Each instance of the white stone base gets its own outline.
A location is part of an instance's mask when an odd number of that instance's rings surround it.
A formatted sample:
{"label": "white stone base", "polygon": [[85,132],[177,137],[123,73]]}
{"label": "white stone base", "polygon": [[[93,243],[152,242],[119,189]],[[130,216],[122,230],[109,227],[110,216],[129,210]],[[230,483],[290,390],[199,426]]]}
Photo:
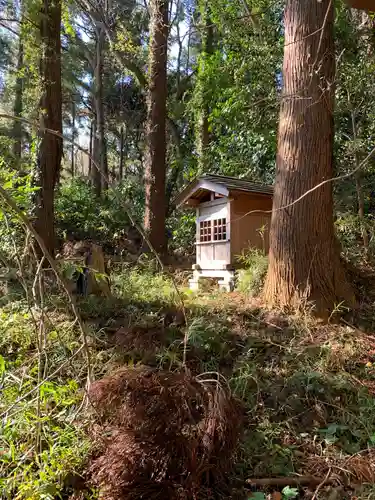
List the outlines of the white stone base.
{"label": "white stone base", "polygon": [[233,291],[235,282],[235,271],[233,270],[221,269],[223,270],[212,270],[198,269],[195,264],[193,267],[193,277],[189,281],[189,288],[194,291],[199,291],[199,283],[201,279],[206,278],[221,278],[218,282],[220,289],[226,291]]}

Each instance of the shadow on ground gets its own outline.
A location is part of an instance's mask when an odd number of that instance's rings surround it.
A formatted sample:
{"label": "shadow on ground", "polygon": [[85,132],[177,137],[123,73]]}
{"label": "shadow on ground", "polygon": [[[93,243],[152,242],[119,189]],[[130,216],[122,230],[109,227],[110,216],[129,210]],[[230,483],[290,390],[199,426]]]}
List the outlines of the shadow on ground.
{"label": "shadow on ground", "polygon": [[[322,326],[308,315],[289,316],[263,310],[256,301],[247,301],[243,296],[222,294],[218,296],[189,298],[185,303],[187,325],[181,318],[181,308],[165,300],[141,301],[122,299],[104,301],[93,298],[80,304],[81,312],[86,321],[91,324],[94,348],[111,352],[110,361],[105,368],[110,371],[124,365],[140,364],[174,371],[181,369],[185,348],[187,364],[192,373],[219,372],[227,378],[233,393],[242,403],[245,409],[245,431],[236,460],[237,464],[233,484],[244,484],[247,479],[256,477],[297,476],[313,475],[324,478],[328,474],[331,478],[316,498],[331,498],[332,491],[340,488],[340,498],[352,498],[359,485],[375,483],[375,464],[371,449],[375,442],[375,401],[372,394],[375,389],[375,337],[346,324]],[[306,487],[299,490],[299,498],[312,498],[313,492]],[[371,491],[356,498],[371,498]]]}

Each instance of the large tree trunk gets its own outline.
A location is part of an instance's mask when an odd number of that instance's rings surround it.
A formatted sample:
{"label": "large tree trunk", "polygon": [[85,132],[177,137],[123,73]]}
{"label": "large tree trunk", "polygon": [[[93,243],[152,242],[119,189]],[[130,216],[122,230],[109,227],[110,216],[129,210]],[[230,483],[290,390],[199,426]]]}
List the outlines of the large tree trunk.
{"label": "large tree trunk", "polygon": [[343,300],[351,306],[354,302],[354,297],[341,264],[339,248],[334,235],[332,183],[328,183],[309,194],[293,205],[283,209],[307,191],[323,181],[333,177],[333,148],[334,126],[333,118],[335,66],[333,33],[334,13],[332,0],[287,0],[285,11],[285,38],[283,76],[283,96],[280,113],[277,160],[277,171],[270,236],[269,268],[265,288],[265,298],[272,304],[283,306],[300,306],[309,301],[315,301],[316,311],[324,316]]}
{"label": "large tree trunk", "polygon": [[53,256],[55,247],[54,206],[55,188],[59,180],[62,152],[62,138],[48,132],[44,132],[43,128],[51,129],[60,134],[62,133],[62,101],[61,78],[61,42],[60,38],[61,18],[61,0],[44,0],[41,10],[40,32],[42,45],[40,50],[42,51],[40,66],[42,85],[42,95],[40,103],[40,120],[42,128],[40,135],[40,142],[36,183],[39,189],[36,195],[36,212],[35,229],[43,239],[48,250]]}
{"label": "large tree trunk", "polygon": [[147,138],[147,149],[145,179],[146,192],[145,226],[150,242],[156,251],[165,252],[167,246],[165,225],[166,211],[166,196],[165,192],[166,184],[166,109],[167,87],[167,60],[168,38],[168,0],[151,0],[150,5],[151,14],[150,27],[149,83],[148,94]]}
{"label": "large tree trunk", "polygon": [[196,144],[198,159],[198,167],[200,172],[207,170],[207,151],[210,142],[209,123],[209,109],[207,101],[205,85],[199,75],[204,73],[207,58],[213,53],[213,25],[210,17],[209,6],[209,2],[206,0],[201,0],[201,16],[203,28],[202,41],[202,52],[200,57],[197,90],[198,94],[196,132]]}
{"label": "large tree trunk", "polygon": [[[19,41],[17,63],[17,72],[15,90],[15,95],[14,106],[13,110],[16,117],[21,117],[23,110],[23,78],[21,72],[23,68],[24,50],[22,38],[22,32],[19,35]],[[21,159],[22,151],[22,141],[23,129],[21,121],[15,121],[13,127],[13,140],[14,138],[13,151],[14,155],[18,161]],[[22,6],[21,9],[22,12]],[[22,16],[21,19],[22,22]]]}

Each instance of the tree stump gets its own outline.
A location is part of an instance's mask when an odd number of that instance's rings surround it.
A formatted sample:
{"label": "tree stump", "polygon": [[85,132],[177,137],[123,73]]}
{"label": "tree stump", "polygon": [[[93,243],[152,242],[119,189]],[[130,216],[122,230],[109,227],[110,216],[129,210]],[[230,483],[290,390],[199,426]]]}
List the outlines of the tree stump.
{"label": "tree stump", "polygon": [[106,272],[105,265],[104,256],[102,248],[98,245],[92,244],[91,248],[91,252],[87,262],[87,266],[89,270],[88,274],[87,293],[88,295],[93,294],[98,295],[102,295],[108,297],[112,294],[110,292],[109,281]]}

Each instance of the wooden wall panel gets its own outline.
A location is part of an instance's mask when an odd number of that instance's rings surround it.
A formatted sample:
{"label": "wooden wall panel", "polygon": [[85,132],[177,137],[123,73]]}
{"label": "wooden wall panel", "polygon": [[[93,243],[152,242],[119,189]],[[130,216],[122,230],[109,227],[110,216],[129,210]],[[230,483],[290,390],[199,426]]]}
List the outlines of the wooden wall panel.
{"label": "wooden wall panel", "polygon": [[375,11],[375,0],[347,0],[347,3],[350,7],[369,11]]}
{"label": "wooden wall panel", "polygon": [[[254,195],[246,195],[242,194],[235,197],[231,203],[231,258],[233,263],[235,263],[236,257],[241,254],[242,250],[251,247],[255,247],[267,252],[269,247],[269,233],[271,213],[266,213],[272,210],[272,198],[268,196]],[[254,210],[260,210],[266,212],[264,213],[248,213]],[[261,234],[261,228],[265,227],[264,238]]]}

